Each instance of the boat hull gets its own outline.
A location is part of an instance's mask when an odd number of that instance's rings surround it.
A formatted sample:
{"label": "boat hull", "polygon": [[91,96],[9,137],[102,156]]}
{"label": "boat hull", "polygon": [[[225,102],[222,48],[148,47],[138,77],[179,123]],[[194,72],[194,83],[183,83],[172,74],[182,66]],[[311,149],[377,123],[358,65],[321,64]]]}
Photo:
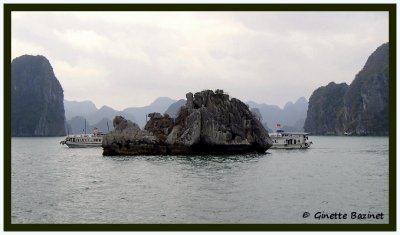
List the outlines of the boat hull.
{"label": "boat hull", "polygon": [[289,144],[291,145],[284,144],[274,144],[269,148],[272,149],[306,149],[310,148],[310,147],[312,143],[313,142],[308,142],[304,144]]}
{"label": "boat hull", "polygon": [[93,134],[86,134],[67,136],[65,139],[60,142],[60,144],[65,145],[66,145],[70,148],[87,148],[98,147],[102,147],[102,142],[104,134],[100,132],[96,131],[97,130],[96,128]]}
{"label": "boat hull", "polygon": [[102,147],[102,143],[82,143],[68,142],[69,141],[65,142],[65,146],[66,145],[70,148],[89,148],[98,147]]}

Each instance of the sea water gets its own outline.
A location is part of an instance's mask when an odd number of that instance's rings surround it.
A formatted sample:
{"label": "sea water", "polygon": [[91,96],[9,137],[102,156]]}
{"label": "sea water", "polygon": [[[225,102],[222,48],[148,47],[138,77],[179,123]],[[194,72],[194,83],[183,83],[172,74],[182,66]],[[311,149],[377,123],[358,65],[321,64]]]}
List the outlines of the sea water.
{"label": "sea water", "polygon": [[86,148],[72,149],[58,144],[64,138],[12,138],[11,217],[13,224],[44,223],[125,223],[129,224],[158,223],[166,224],[171,223],[259,223],[263,224],[310,223],[388,223],[388,182],[389,153],[387,137],[327,137],[309,136],[310,140],[314,143],[310,149],[302,150],[269,150],[264,154],[229,155],[223,156],[118,156],[108,157],[102,156],[102,148]]}

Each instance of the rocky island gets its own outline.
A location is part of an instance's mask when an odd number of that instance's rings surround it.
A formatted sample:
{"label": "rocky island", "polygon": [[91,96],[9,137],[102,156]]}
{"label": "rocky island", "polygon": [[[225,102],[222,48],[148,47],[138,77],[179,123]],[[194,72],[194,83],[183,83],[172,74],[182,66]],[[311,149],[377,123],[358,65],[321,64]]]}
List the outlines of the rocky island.
{"label": "rocky island", "polygon": [[388,135],[389,131],[389,43],[385,43],[379,47],[370,55],[361,71],[357,74],[350,85],[344,83],[336,84],[332,82],[325,86],[321,87],[314,91],[310,98],[309,103],[306,120],[304,126],[304,130],[310,134],[325,135],[342,135],[346,134],[357,135],[372,135],[379,136]]}
{"label": "rocky island", "polygon": [[63,89],[55,75],[52,67],[48,59],[43,56],[24,55],[13,59],[11,66],[11,134],[14,137],[33,137],[56,136],[65,136],[65,114],[63,100],[64,100]]}
{"label": "rocky island", "polygon": [[226,154],[252,152],[264,152],[273,144],[268,133],[256,117],[243,102],[235,98],[231,98],[221,90],[214,91],[206,90],[194,94],[189,92],[186,96],[187,100],[186,105],[182,107],[176,118],[172,118],[168,114],[152,113],[148,115],[150,119],[145,126],[143,130],[136,124],[120,116],[115,117],[113,121],[114,130],[106,135],[103,139],[103,155],[107,156],[114,155],[133,155],[190,154]]}

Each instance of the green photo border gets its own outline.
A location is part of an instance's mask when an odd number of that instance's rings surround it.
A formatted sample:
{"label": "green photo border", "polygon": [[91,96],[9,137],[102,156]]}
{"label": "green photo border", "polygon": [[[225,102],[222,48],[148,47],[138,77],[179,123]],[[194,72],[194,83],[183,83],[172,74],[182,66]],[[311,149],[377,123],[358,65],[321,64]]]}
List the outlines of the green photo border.
{"label": "green photo border", "polygon": [[[4,43],[3,47],[4,55],[4,159],[4,231],[11,231],[396,231],[396,225],[396,4],[199,4],[194,4],[4,4]],[[389,13],[389,64],[390,69],[389,76],[389,108],[390,112],[389,123],[389,224],[384,224],[11,224],[11,202],[12,198],[11,191],[11,60],[11,14],[18,11],[384,11]]]}

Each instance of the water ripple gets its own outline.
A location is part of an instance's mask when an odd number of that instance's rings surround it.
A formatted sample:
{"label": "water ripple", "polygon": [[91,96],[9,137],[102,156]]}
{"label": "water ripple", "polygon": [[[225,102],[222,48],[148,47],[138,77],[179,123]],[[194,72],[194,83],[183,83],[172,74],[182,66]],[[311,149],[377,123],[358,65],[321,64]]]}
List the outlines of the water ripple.
{"label": "water ripple", "polygon": [[[311,136],[314,146],[307,150],[268,150],[266,154],[177,156],[123,156],[103,157],[101,149],[71,149],[58,146],[60,138],[12,138],[12,211],[11,218],[13,223],[290,223],[308,223],[313,221],[302,218],[303,211],[372,211],[388,214],[388,139],[383,137],[372,138],[354,137],[321,137]],[[388,215],[380,222],[388,222]]]}

